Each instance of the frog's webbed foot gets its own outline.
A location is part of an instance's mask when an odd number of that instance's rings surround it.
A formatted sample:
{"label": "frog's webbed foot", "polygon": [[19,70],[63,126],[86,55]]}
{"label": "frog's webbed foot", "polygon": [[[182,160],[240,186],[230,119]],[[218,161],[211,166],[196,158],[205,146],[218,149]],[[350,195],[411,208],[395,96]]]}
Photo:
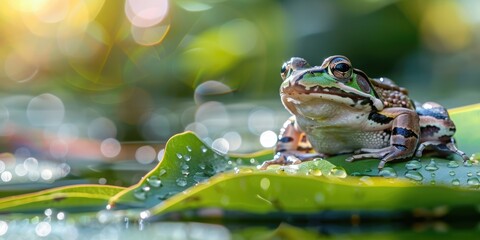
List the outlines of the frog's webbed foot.
{"label": "frog's webbed foot", "polygon": [[273,160],[269,160],[264,162],[260,165],[259,164],[258,169],[265,170],[268,166],[273,165],[290,165],[299,164],[303,162],[312,160],[315,158],[322,158],[326,156],[324,154],[314,153],[284,153],[280,152],[275,155]]}
{"label": "frog's webbed foot", "polygon": [[365,148],[355,152],[361,152],[361,154],[355,154],[352,156],[346,159],[347,162],[352,162],[357,160],[364,159],[373,158],[380,159],[380,162],[378,166],[378,169],[383,169],[383,168],[385,164],[386,163],[390,161],[407,157],[406,154],[405,149],[401,147],[397,146],[390,146],[385,148],[377,149],[367,149]]}
{"label": "frog's webbed foot", "polygon": [[451,138],[450,142],[446,143],[439,141],[430,141],[422,142],[418,147],[415,154],[416,157],[421,157],[423,152],[424,151],[426,147],[433,147],[438,150],[446,152],[450,152],[459,155],[465,161],[469,160],[469,157],[462,151],[457,148],[455,144],[455,139]]}

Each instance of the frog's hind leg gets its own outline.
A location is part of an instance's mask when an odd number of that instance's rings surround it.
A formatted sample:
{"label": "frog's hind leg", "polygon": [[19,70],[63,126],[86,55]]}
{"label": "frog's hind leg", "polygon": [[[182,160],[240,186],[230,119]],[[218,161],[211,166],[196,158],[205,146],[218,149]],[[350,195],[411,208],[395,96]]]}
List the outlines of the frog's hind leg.
{"label": "frog's hind leg", "polygon": [[453,136],[456,130],[454,123],[450,118],[446,109],[442,106],[433,102],[427,102],[422,105],[417,104],[416,109],[420,119],[420,124],[421,134],[420,143],[415,154],[418,157],[422,156],[425,149],[431,149],[446,153],[454,153],[462,157],[464,161],[469,160],[468,156],[457,148]]}
{"label": "frog's hind leg", "polygon": [[465,161],[469,160],[469,157],[462,151],[457,148],[455,143],[454,138],[450,138],[450,141],[446,143],[439,141],[427,141],[420,144],[416,151],[415,157],[421,157],[425,148],[430,147],[443,152],[450,152],[459,155]]}
{"label": "frog's hind leg", "polygon": [[275,151],[276,153],[273,160],[265,161],[261,166],[260,164],[259,169],[265,169],[271,165],[285,165],[298,164],[304,161],[308,161],[320,157],[324,157],[326,155],[314,152],[312,147],[305,134],[297,125],[295,117],[291,117],[284,123],[283,127],[280,132],[276,146]]}
{"label": "frog's hind leg", "polygon": [[377,149],[372,149],[364,148],[360,149],[361,154],[356,154],[346,159],[346,161],[351,162],[357,160],[369,158],[376,158],[381,160],[377,168],[382,169],[386,163],[391,161],[410,157],[414,154],[418,141],[418,136],[420,132],[418,115],[413,110],[402,108],[390,108],[378,113],[386,119],[390,119],[391,128],[390,145],[386,147]]}

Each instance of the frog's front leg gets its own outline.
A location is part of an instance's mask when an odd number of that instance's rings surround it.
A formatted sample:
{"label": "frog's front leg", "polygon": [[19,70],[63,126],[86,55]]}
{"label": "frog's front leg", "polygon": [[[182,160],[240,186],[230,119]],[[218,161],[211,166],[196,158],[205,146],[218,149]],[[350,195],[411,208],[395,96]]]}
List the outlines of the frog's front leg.
{"label": "frog's front leg", "polygon": [[[390,130],[390,146],[378,149],[368,149],[364,148],[359,150],[363,154],[357,154],[345,160],[350,162],[361,159],[370,158],[377,158],[381,160],[377,168],[381,169],[384,167],[385,163],[393,160],[411,157],[414,153],[418,143],[420,131],[419,122],[419,118],[416,112],[412,110],[404,108],[389,108],[377,113],[379,117],[377,118],[383,120],[378,122],[378,123],[391,125]],[[375,122],[375,119],[371,120]]]}
{"label": "frog's front leg", "polygon": [[294,116],[292,116],[285,122],[280,132],[277,143],[275,149],[276,153],[273,160],[265,161],[261,166],[260,164],[259,169],[265,169],[271,165],[285,165],[298,164],[304,161],[312,160],[313,158],[320,157],[325,157],[325,155],[313,152],[313,149],[304,132],[300,129],[296,123],[296,120]]}

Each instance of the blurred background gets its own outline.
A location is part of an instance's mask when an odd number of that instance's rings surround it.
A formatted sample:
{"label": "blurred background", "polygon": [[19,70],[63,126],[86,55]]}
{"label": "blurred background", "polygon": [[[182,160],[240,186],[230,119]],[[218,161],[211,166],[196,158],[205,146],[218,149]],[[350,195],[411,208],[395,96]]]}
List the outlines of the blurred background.
{"label": "blurred background", "polygon": [[[162,144],[174,134],[188,130],[195,131],[199,137],[221,152],[250,152],[274,146],[278,130],[288,115],[277,96],[280,83],[279,71],[282,63],[294,55],[304,57],[313,65],[319,64],[329,55],[340,54],[348,56],[355,67],[363,70],[371,77],[387,76],[410,90],[411,96],[420,101],[434,100],[450,108],[479,102],[480,48],[480,2],[465,0],[437,0],[425,1],[403,0],[302,0],[124,0],[4,0],[0,9],[0,151],[11,153],[0,156],[0,178],[6,183],[17,176],[48,181],[69,174],[70,168],[66,161],[70,158],[95,159],[122,159],[135,158],[139,163],[148,164],[162,157]],[[55,168],[40,169],[38,159],[54,160]],[[13,170],[7,170],[9,165],[15,166]]]}

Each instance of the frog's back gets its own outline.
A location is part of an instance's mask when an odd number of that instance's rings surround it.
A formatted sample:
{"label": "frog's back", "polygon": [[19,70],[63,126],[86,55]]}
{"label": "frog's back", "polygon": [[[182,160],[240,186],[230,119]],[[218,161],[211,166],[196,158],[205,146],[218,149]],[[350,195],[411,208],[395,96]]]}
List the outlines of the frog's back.
{"label": "frog's back", "polygon": [[391,80],[387,78],[376,78],[372,80],[372,84],[379,96],[383,101],[385,108],[398,107],[413,109],[415,110],[419,117],[419,122],[421,133],[420,142],[431,141],[449,142],[456,131],[454,123],[450,118],[446,109],[439,104],[432,102],[427,102],[423,104],[412,101],[408,95],[408,91],[404,88],[400,87]]}
{"label": "frog's back", "polygon": [[449,116],[448,111],[444,107],[437,103],[432,102],[428,102],[421,104],[415,101],[416,111],[419,116],[420,122],[419,122],[421,133],[420,142],[431,141],[450,142],[452,137],[456,130],[455,125]]}
{"label": "frog's back", "polygon": [[399,107],[411,109],[414,109],[414,105],[408,95],[408,91],[404,88],[400,87],[396,84],[390,79],[386,78],[375,78],[371,79],[374,88],[377,93],[379,98],[382,99],[385,108],[395,107]]}

